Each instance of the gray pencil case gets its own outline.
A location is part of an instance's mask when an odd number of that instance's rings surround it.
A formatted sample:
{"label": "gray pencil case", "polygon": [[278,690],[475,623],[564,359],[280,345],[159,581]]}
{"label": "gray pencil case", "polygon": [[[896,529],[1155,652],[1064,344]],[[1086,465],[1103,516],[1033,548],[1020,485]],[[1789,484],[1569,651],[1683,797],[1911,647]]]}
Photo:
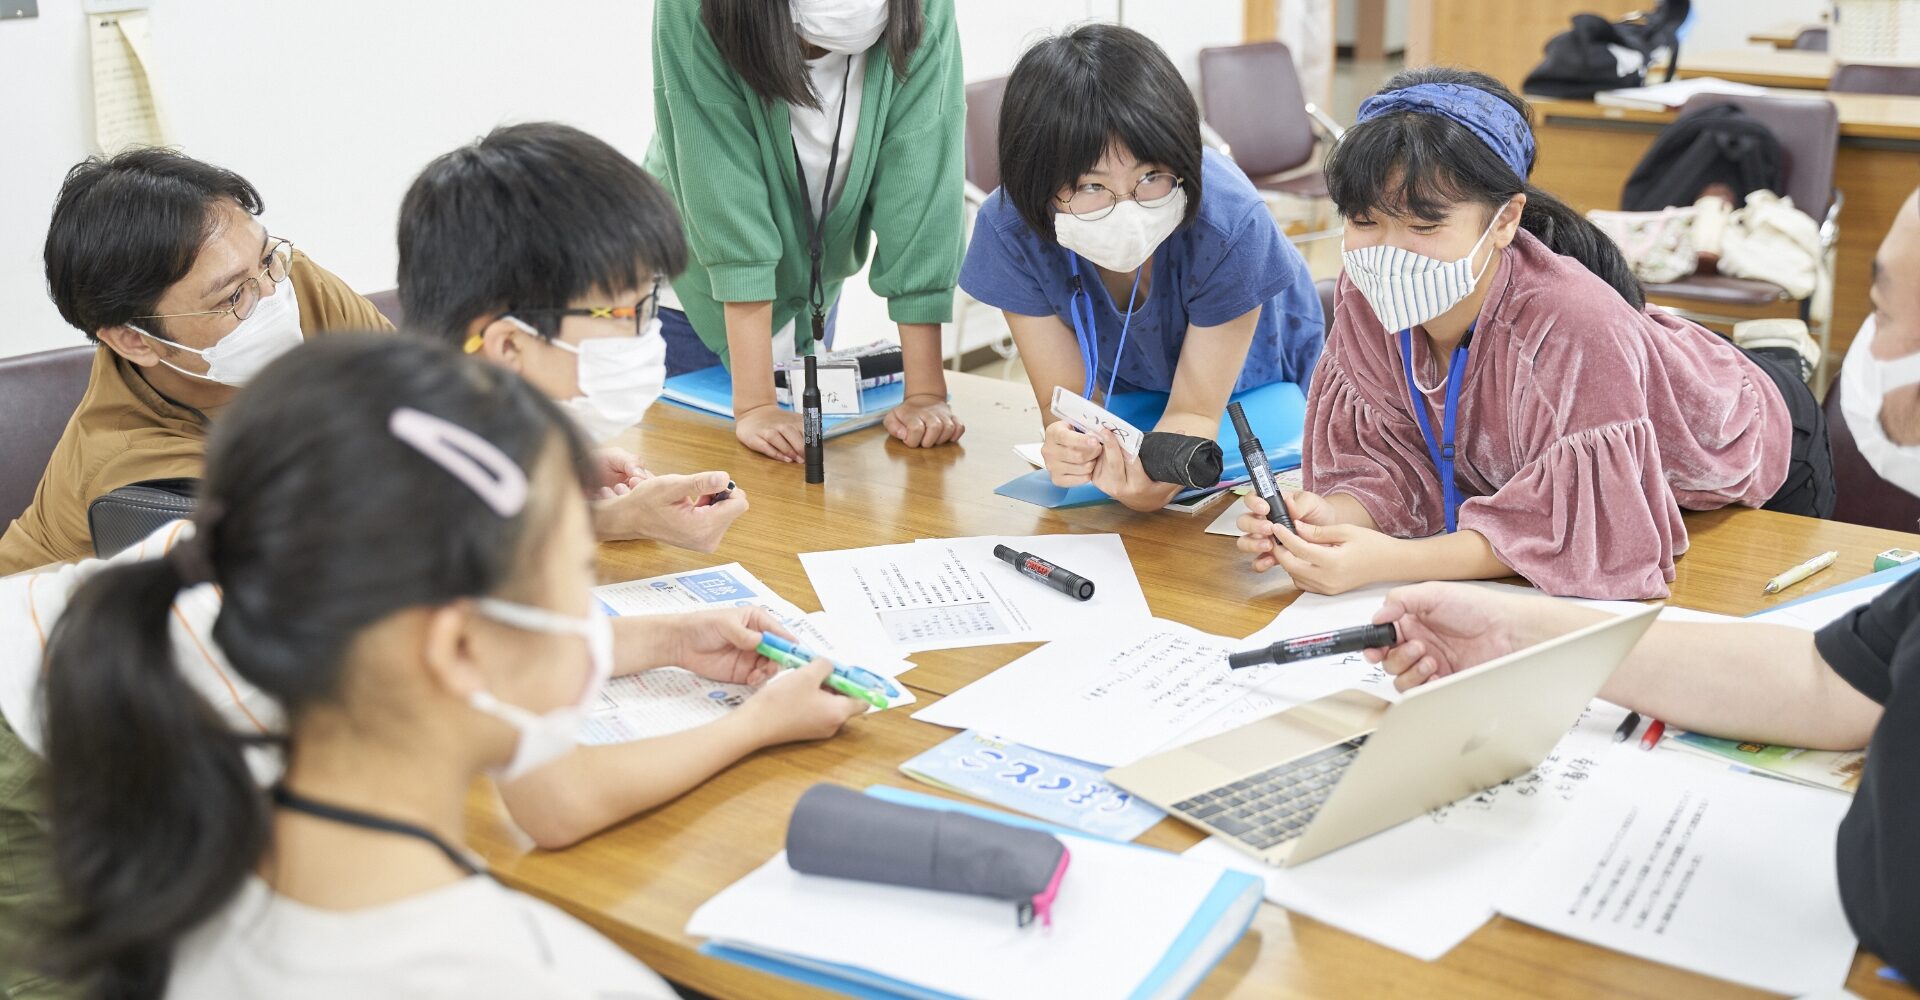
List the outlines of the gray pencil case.
{"label": "gray pencil case", "polygon": [[889,802],[824,782],[809,789],[794,808],[786,838],[789,866],[802,873],[988,897],[1014,902],[1020,927],[1037,917],[1050,926],[1052,905],[1071,859],[1063,842],[1045,832],[1014,827],[947,810],[919,808]]}

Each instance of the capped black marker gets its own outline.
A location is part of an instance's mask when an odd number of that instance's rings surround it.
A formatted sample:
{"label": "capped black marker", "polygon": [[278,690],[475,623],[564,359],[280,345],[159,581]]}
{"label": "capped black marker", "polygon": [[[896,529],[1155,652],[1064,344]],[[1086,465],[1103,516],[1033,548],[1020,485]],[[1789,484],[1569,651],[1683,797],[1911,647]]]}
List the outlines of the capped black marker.
{"label": "capped black marker", "polygon": [[1391,647],[1398,642],[1396,626],[1389,624],[1361,626],[1282,640],[1264,648],[1233,653],[1227,658],[1230,668],[1235,669],[1268,664],[1282,664],[1360,650]]}
{"label": "capped black marker", "polygon": [[1291,532],[1296,531],[1281,498],[1263,446],[1253,432],[1240,403],[1234,402],[1228,405],[1228,412],[1237,433],[1244,462],[1251,477],[1256,493],[1269,507],[1267,518],[1270,522],[1279,524]]}
{"label": "capped black marker", "polygon": [[1091,581],[1030,553],[1016,551],[1003,544],[995,544],[994,556],[1016,568],[1021,574],[1079,600],[1086,601],[1094,595],[1095,586]]}
{"label": "capped black marker", "polygon": [[805,481],[810,484],[824,483],[823,427],[820,391],[817,382],[817,356],[810,354],[804,358],[805,378],[802,399],[805,476]]}

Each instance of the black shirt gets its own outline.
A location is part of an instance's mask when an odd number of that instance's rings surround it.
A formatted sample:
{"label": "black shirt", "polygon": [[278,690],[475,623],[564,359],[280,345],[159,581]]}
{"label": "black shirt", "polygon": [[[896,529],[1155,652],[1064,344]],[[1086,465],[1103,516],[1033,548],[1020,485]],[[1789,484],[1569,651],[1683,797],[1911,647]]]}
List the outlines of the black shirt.
{"label": "black shirt", "polygon": [[1920,573],[1903,579],[1871,603],[1849,613],[1822,629],[1815,638],[1819,653],[1834,670],[1860,692],[1883,706],[1885,712],[1873,735],[1861,781],[1838,837],[1838,871],[1843,908],[1863,947],[1885,959],[1911,981],[1920,982]]}

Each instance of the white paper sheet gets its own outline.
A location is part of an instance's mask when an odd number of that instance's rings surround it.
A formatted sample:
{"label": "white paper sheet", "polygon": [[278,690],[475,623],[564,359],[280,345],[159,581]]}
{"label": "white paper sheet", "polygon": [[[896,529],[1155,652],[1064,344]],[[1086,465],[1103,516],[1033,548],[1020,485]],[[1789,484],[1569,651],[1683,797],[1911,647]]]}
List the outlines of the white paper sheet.
{"label": "white paper sheet", "polygon": [[623,616],[673,613],[704,610],[719,607],[759,605],[783,621],[796,620],[805,614],[798,607],[780,596],[736,562],[711,568],[595,587],[594,593],[610,613]]}
{"label": "white paper sheet", "polygon": [[1796,995],[1843,985],[1857,946],[1841,910],[1834,856],[1835,834],[1851,801],[1828,792],[1742,774],[1673,754],[1628,754],[1609,768],[1572,816],[1547,838],[1500,895],[1499,910],[1507,916],[1616,950],[1765,990]]}
{"label": "white paper sheet", "polygon": [[[1151,614],[1120,537],[1112,534],[1062,535],[925,539],[915,543],[800,554],[800,559],[825,609],[853,642],[897,657],[918,651],[1057,639],[1108,628],[1115,621],[1142,621]],[[996,542],[1037,555],[1096,583],[1095,597],[1083,602],[1025,577],[992,554]]]}
{"label": "white paper sheet", "polygon": [[1854,609],[1868,603],[1893,586],[1889,583],[1845,591],[1757,614],[1750,621],[1786,625],[1810,631],[1817,631]]}
{"label": "white paper sheet", "polygon": [[954,995],[1003,998],[1124,997],[1132,994],[1173,943],[1222,874],[1222,868],[1168,854],[1062,834],[1073,859],[1055,902],[1053,926],[1016,927],[1013,904],[983,898],[805,875],[792,871],[783,852],[697,909],[685,929],[689,935],[862,968]]}

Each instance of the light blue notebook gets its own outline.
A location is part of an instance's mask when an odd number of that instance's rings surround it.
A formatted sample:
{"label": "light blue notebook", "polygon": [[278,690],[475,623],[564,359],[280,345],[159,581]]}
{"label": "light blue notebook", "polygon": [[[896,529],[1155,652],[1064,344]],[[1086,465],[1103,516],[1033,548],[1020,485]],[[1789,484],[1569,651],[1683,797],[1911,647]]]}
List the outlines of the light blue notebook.
{"label": "light blue notebook", "polygon": [[[1281,382],[1251,389],[1231,396],[1230,401],[1241,403],[1251,426],[1265,450],[1269,464],[1276,473],[1300,466],[1306,399],[1299,385]],[[1046,470],[1040,469],[1013,479],[994,490],[996,494],[1050,508],[1074,507],[1109,501],[1108,495],[1089,484],[1066,488],[1055,486]],[[1169,394],[1143,391],[1116,394],[1107,403],[1106,409],[1144,431],[1158,422],[1166,407]],[[1223,412],[1216,439],[1223,451],[1222,484],[1237,485],[1248,478],[1237,435],[1228,416]],[[1195,490],[1180,494],[1179,499],[1211,491]]]}
{"label": "light blue notebook", "polygon": [[[1128,996],[1129,1000],[1172,1000],[1188,995],[1245,934],[1264,896],[1264,881],[1257,876],[1227,869],[1196,910],[1180,935],[1169,944],[1159,962]],[[953,995],[853,966],[745,950],[708,942],[700,947],[702,953],[833,992],[875,1000],[904,997],[932,1000],[962,1000]],[[960,812],[1007,825],[1056,833],[1079,833],[1036,820],[888,786],[872,786],[865,794],[904,805]],[[1149,942],[1115,942],[1116,947],[1139,947]],[[1155,849],[1129,845],[1132,850],[1150,851]]]}
{"label": "light blue notebook", "polygon": [[1838,585],[1809,594],[1797,599],[1754,612],[1747,617],[1765,614],[1850,591],[1895,582],[1920,569],[1920,562],[1913,562],[1866,575]]}
{"label": "light blue notebook", "polygon": [[1106,839],[1130,842],[1164,818],[1166,813],[1105,781],[1105,769],[1067,757],[1038,751],[1019,744],[990,738],[970,729],[901,764],[900,771],[917,780]]}
{"label": "light blue notebook", "polygon": [[[667,380],[661,398],[676,405],[729,418],[733,417],[731,398],[731,376],[723,366],[715,366],[682,374]],[[824,437],[831,438],[882,423],[885,413],[904,402],[906,386],[903,381],[862,390],[861,397],[863,412],[856,415],[823,415]]]}

